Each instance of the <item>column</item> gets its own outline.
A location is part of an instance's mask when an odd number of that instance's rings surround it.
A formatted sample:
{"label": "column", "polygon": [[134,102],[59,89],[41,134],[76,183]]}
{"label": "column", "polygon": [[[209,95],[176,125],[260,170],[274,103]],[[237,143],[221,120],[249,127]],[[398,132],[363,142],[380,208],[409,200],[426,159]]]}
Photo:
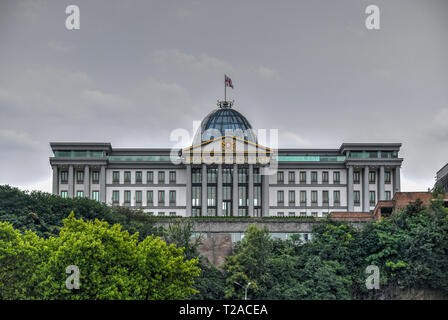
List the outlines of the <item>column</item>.
{"label": "column", "polygon": [[238,216],[238,168],[237,164],[234,164],[233,167],[233,183],[232,202],[232,207],[233,216]]}
{"label": "column", "polygon": [[191,164],[187,164],[186,167],[186,216],[191,216],[192,214],[192,179]]}
{"label": "column", "polygon": [[59,193],[59,177],[58,168],[55,164],[53,167],[52,165],[53,175],[53,179],[52,192],[54,195],[58,195]]}
{"label": "column", "polygon": [[264,174],[261,177],[261,213],[264,217],[268,217],[269,215],[269,176]]}
{"label": "column", "polygon": [[[100,196],[99,194],[100,200],[101,202],[106,203],[106,171],[105,166],[101,166],[100,173],[100,178],[99,176],[100,182]],[[112,203],[112,200],[111,201]]]}
{"label": "column", "polygon": [[248,188],[249,196],[249,207],[248,205],[249,212],[249,216],[254,216],[254,181],[253,170],[254,172],[253,164],[249,164],[249,184]]}
{"label": "column", "polygon": [[400,168],[401,167],[397,166],[394,171],[394,193],[399,192],[401,191],[400,174]]}
{"label": "column", "polygon": [[384,166],[380,166],[379,171],[378,191],[379,195],[378,196],[378,200],[382,201],[385,200],[385,186],[384,175],[385,169],[384,171]]}
{"label": "column", "polygon": [[[262,216],[266,216],[265,217],[269,216],[269,176],[265,174],[262,174]],[[260,167],[260,172],[264,172],[261,169]]]}
{"label": "column", "polygon": [[348,212],[353,212],[354,210],[354,201],[353,194],[354,196],[353,181],[353,167],[351,166],[348,167],[347,186],[347,200]]}
{"label": "column", "polygon": [[68,196],[69,198],[73,198],[74,196],[74,170],[73,165],[71,165],[69,166],[68,179]]}
{"label": "column", "polygon": [[201,212],[202,217],[203,216],[207,216],[207,169],[206,164],[202,164],[201,174],[202,180],[202,188],[201,186],[202,193]]}
{"label": "column", "polygon": [[367,166],[365,166],[363,172],[363,199],[363,203],[362,208],[363,206],[363,212],[369,212],[370,210],[369,191],[369,167]]}
{"label": "column", "polygon": [[90,173],[89,167],[87,164],[84,169],[84,197],[91,199],[90,198],[90,176],[89,171]]}
{"label": "column", "polygon": [[222,164],[218,164],[218,170],[217,189],[217,216],[222,216],[223,198],[223,181],[222,168]]}

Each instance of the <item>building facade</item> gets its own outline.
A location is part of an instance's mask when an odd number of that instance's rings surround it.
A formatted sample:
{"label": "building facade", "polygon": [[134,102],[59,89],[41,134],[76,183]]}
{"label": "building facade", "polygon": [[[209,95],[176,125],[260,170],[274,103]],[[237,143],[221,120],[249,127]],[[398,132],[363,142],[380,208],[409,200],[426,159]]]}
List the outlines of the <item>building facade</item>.
{"label": "building facade", "polygon": [[379,200],[390,200],[396,192],[400,192],[400,169],[403,159],[399,157],[400,143],[344,143],[337,149],[272,149],[259,144],[250,124],[244,116],[233,108],[232,104],[224,101],[203,120],[191,146],[180,150],[147,148],[113,148],[110,143],[50,142],[54,155],[49,159],[53,172],[53,193],[65,197],[86,197],[109,204],[138,208],[158,216],[304,216],[324,217],[332,211],[371,212]]}
{"label": "building facade", "polygon": [[436,185],[440,185],[444,188],[445,192],[448,192],[448,162],[446,165],[439,170],[436,174]]}

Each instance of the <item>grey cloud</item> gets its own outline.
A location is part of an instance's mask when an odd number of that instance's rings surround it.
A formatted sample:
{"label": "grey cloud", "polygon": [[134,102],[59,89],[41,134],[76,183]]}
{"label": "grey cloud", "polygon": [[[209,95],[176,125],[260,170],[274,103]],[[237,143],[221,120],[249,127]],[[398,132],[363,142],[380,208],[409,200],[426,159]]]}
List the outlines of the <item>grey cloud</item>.
{"label": "grey cloud", "polygon": [[0,182],[25,186],[47,181],[51,173],[48,158],[51,154],[48,141],[107,141],[118,147],[171,147],[170,134],[176,128],[191,130],[193,120],[201,120],[223,97],[223,73],[230,75],[236,89],[227,89],[227,97],[235,100],[235,107],[246,116],[254,128],[279,128],[280,147],[337,148],[343,142],[403,142],[403,182],[410,188],[426,189],[432,183],[435,172],[448,161],[447,103],[448,97],[448,21],[444,15],[448,8],[447,1],[376,1],[381,10],[381,30],[372,33],[364,28],[364,9],[371,2],[353,0],[331,1],[233,1],[229,2],[209,1],[76,1],[81,10],[81,30],[72,32],[65,29],[65,3],[58,1],[7,1],[0,3],[0,140],[1,146],[7,150],[0,158]]}

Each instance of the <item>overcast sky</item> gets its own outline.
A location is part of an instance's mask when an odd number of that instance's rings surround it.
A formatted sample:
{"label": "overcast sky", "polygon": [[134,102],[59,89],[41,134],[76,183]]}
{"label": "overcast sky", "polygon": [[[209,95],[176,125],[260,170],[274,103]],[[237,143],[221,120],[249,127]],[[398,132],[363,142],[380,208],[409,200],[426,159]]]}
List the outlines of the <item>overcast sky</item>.
{"label": "overcast sky", "polygon": [[[404,158],[402,170],[402,190],[411,191],[424,190],[433,186],[435,174],[448,160],[448,1],[377,1],[333,1],[262,1],[258,0],[222,1],[80,1],[0,1],[0,184],[8,184],[27,189],[51,190],[50,141],[112,142],[113,147],[173,147],[169,132],[177,128],[192,130],[192,121],[201,119],[216,106],[216,100],[223,98],[223,78],[225,72],[232,78],[235,90],[228,90],[228,98],[235,100],[236,108],[246,116],[254,128],[278,128],[280,147],[309,148],[338,148],[342,142],[399,142],[403,144],[400,156]],[[80,30],[67,31],[65,7],[74,3],[80,7]],[[365,9],[370,3],[380,7],[380,30],[367,30]]]}

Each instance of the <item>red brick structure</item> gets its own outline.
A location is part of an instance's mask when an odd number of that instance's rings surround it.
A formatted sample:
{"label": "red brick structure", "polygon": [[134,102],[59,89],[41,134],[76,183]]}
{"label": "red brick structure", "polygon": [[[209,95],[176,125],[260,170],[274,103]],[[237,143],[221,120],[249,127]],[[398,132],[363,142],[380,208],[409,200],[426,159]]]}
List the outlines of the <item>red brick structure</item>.
{"label": "red brick structure", "polygon": [[348,221],[352,222],[355,221],[368,221],[373,220],[373,217],[371,213],[361,212],[331,212],[330,214],[330,218],[341,221]]}
{"label": "red brick structure", "polygon": [[386,201],[379,201],[376,206],[372,213],[372,215],[375,220],[379,220],[383,217],[389,216],[392,212],[401,210],[405,208],[412,202],[414,202],[418,199],[422,201],[424,206],[428,206],[433,198],[432,193],[430,192],[396,192],[392,200]]}
{"label": "red brick structure", "polygon": [[422,201],[424,206],[428,206],[433,198],[433,197],[431,192],[396,192],[392,200],[387,200],[379,201],[376,205],[373,211],[369,212],[333,212],[329,214],[332,219],[344,221],[358,221],[379,220],[383,217],[390,216],[391,213],[401,210],[405,208],[412,202],[415,202],[418,198]]}

